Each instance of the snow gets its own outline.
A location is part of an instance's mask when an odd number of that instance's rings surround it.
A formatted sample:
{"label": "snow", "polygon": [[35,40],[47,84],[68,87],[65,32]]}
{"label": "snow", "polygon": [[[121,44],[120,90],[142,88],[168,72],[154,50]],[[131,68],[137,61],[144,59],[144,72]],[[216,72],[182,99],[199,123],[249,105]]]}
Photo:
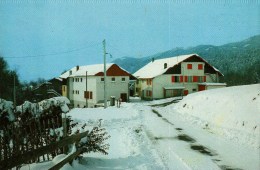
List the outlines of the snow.
{"label": "snow", "polygon": [[25,113],[27,110],[32,113],[37,117],[38,116],[45,110],[46,110],[53,106],[59,106],[61,109],[63,113],[67,113],[69,111],[69,107],[68,106],[70,103],[69,99],[65,97],[52,97],[54,98],[47,99],[42,101],[38,103],[32,103],[28,101],[26,101],[21,105],[16,107],[16,111],[21,113]]}
{"label": "snow", "polygon": [[[136,72],[134,74],[135,77],[142,78],[153,78],[164,73],[169,67],[173,67],[175,65],[192,56],[197,54],[190,54],[188,55],[183,55],[175,57],[167,58],[163,59],[159,59],[152,61],[140,69]],[[167,63],[167,67],[165,70],[164,65],[166,63]]]}
{"label": "snow", "polygon": [[[104,64],[94,64],[96,65],[92,65],[80,66],[78,71],[77,71],[71,75],[70,76],[70,77],[79,76],[86,76],[86,71],[87,71],[89,76],[92,75],[92,76],[95,75],[100,72],[104,72]],[[106,70],[107,70],[114,64],[112,63],[107,63],[106,66]]]}
{"label": "snow", "polygon": [[15,119],[15,115],[14,117],[13,111],[14,105],[13,107],[13,102],[9,101],[7,101],[3,99],[0,98],[0,112],[1,110],[0,115],[1,118],[3,113],[3,112],[7,112],[8,113],[7,117],[9,121],[14,121]]}
{"label": "snow", "polygon": [[[191,115],[194,122],[202,126],[208,124],[208,126],[213,126],[217,131],[223,135],[227,135],[231,138],[238,135],[242,137],[238,141],[258,147],[260,142],[259,140],[260,122],[260,83],[255,85],[251,85],[232,87],[227,88],[210,90],[198,93],[195,93],[188,96],[182,101],[175,106],[169,106],[169,110],[173,109],[173,108],[186,115]],[[216,129],[221,127],[221,130]],[[246,137],[242,138],[243,134]]]}
{"label": "snow", "polygon": [[[83,154],[81,160],[74,160],[72,165],[67,164],[62,168],[63,170],[86,169],[206,169],[243,169],[247,170],[255,169],[259,169],[260,163],[259,156],[260,148],[259,144],[260,134],[259,128],[260,122],[260,84],[232,87],[204,91],[191,94],[186,97],[178,103],[174,103],[164,107],[158,105],[177,99],[173,98],[159,100],[149,101],[142,101],[131,103],[122,103],[120,108],[115,107],[101,108],[76,108],[67,113],[75,121],[79,122],[78,129],[86,122],[88,129],[101,123],[101,126],[105,128],[111,137],[107,141],[110,145],[109,154],[105,155],[94,153]],[[30,165],[26,165],[21,169],[30,169],[45,169],[49,168],[66,157],[68,155],[59,155],[52,161]]]}
{"label": "snow", "polygon": [[202,83],[198,83],[198,85],[202,85],[213,86],[225,86],[228,84],[224,83],[214,83],[204,82]]}

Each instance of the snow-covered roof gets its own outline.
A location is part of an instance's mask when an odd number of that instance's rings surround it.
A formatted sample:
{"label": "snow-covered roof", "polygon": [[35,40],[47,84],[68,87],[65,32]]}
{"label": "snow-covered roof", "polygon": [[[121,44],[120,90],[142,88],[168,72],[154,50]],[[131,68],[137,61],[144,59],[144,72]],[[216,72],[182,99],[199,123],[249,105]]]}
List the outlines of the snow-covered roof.
{"label": "snow-covered roof", "polygon": [[201,83],[197,83],[200,85],[213,86],[225,86],[228,84],[224,83],[212,83],[205,82]]}
{"label": "snow-covered roof", "polygon": [[[189,58],[189,57],[196,56],[200,58],[205,62],[207,63],[204,59],[200,57],[196,54],[187,54],[189,55],[184,55],[167,58],[161,59],[159,59],[152,61],[143,67],[133,74],[135,77],[140,78],[153,78],[157,76],[161,75],[166,72],[169,68],[174,66]],[[213,69],[221,74],[217,69],[212,66]],[[166,69],[164,66],[166,62],[167,66]]]}
{"label": "snow-covered roof", "polygon": [[166,90],[170,90],[179,89],[185,89],[185,87],[181,86],[173,86],[169,87],[162,87]]}
{"label": "snow-covered roof", "polygon": [[[159,59],[152,61],[140,69],[136,72],[134,74],[135,77],[140,78],[153,78],[164,73],[165,72],[171,67],[194,55],[197,55],[195,54],[191,54],[187,55],[183,55],[169,58],[162,59]],[[167,68],[164,68],[164,64],[167,63]]]}
{"label": "snow-covered roof", "polygon": [[[77,76],[85,76],[86,74],[86,70],[88,73],[88,75],[94,75],[100,72],[103,72],[104,70],[104,64],[94,64],[94,65],[78,66],[72,68],[61,75],[58,77],[63,78],[65,78]],[[114,63],[110,63],[106,64],[106,70],[108,70],[113,64]],[[77,68],[77,67],[78,67],[78,71]],[[71,75],[70,73],[71,71]]]}

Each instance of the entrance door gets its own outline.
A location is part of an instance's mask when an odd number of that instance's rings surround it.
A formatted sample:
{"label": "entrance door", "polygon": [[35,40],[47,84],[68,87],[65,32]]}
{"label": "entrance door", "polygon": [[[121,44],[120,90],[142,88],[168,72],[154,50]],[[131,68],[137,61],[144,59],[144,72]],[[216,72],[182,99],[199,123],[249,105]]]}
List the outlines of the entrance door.
{"label": "entrance door", "polygon": [[122,100],[122,102],[127,102],[127,93],[122,93],[121,92],[120,97]]}

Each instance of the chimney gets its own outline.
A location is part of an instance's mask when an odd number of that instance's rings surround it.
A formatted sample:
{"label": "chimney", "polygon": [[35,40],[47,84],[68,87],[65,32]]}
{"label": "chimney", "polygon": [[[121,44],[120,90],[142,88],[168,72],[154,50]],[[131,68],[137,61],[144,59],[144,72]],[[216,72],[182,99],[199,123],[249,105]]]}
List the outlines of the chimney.
{"label": "chimney", "polygon": [[154,62],[155,58],[154,60],[154,56],[152,59],[152,62]]}
{"label": "chimney", "polygon": [[70,70],[69,73],[69,75],[72,75],[72,70]]}
{"label": "chimney", "polygon": [[79,66],[77,64],[76,69],[77,72],[79,70]]}

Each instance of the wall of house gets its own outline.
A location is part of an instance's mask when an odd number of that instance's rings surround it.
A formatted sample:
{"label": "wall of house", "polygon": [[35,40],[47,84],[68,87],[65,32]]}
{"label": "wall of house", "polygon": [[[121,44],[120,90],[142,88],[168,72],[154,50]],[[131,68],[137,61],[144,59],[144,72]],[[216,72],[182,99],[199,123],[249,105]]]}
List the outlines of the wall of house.
{"label": "wall of house", "polygon": [[[86,105],[86,99],[84,95],[85,95],[86,87],[86,77],[82,76],[78,76],[80,77],[70,77],[69,80],[70,85],[69,92],[69,98],[71,101],[71,102],[74,107],[85,107]],[[88,105],[89,107],[94,106],[94,105],[96,102],[96,96],[94,92],[96,91],[96,78],[93,76],[88,76],[87,83],[87,90],[93,92],[92,95],[93,93],[92,99],[88,99]],[[80,81],[76,81],[77,78]],[[81,80],[82,78],[82,82]]]}
{"label": "wall of house", "polygon": [[[119,99],[121,94],[122,93],[126,93],[127,97],[129,96],[129,91],[128,87],[129,81],[129,76],[107,76],[106,83],[107,96],[107,100],[110,101],[110,97],[113,96],[117,99]],[[104,81],[101,81],[101,78],[103,78],[103,76],[98,76],[97,79],[97,90],[98,88],[97,95],[97,99],[96,97],[97,103],[101,103],[104,102]],[[115,81],[112,81],[112,78],[115,78]],[[126,81],[122,81],[122,78],[126,79],[124,80]]]}
{"label": "wall of house", "polygon": [[139,96],[140,96],[144,99],[152,99],[153,94],[150,93],[153,93],[153,79],[140,79],[138,84],[137,85],[139,91],[138,92]]}
{"label": "wall of house", "polygon": [[[69,78],[69,98],[71,101],[73,107],[85,107],[86,105],[85,90],[86,92],[86,78],[82,76],[77,77]],[[129,96],[128,85],[129,81],[129,77],[127,76],[107,76],[107,100],[109,101],[111,96],[115,96],[117,100],[120,96],[123,92],[124,93],[128,96]],[[102,76],[88,76],[87,83],[87,91],[93,92],[92,93],[92,99],[88,99],[87,101],[88,103],[88,107],[93,107],[98,103],[103,103],[104,101],[104,82],[100,79],[104,77]],[[112,77],[115,78],[115,81],[112,81]],[[123,78],[126,80],[122,81],[122,79]],[[77,78],[80,81],[76,81]]]}

